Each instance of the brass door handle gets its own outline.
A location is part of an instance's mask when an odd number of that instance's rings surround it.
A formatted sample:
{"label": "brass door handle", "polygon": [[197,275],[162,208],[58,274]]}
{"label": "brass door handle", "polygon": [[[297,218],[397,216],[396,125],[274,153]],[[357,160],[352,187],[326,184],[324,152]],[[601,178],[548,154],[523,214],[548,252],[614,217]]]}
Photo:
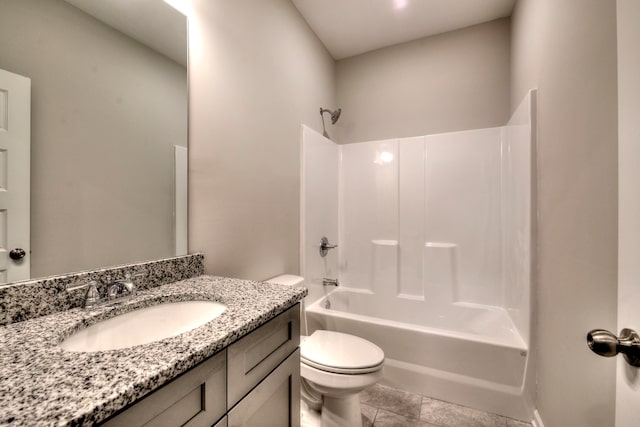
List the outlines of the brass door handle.
{"label": "brass door handle", "polygon": [[606,357],[615,357],[618,353],[622,353],[626,361],[631,365],[635,367],[640,367],[640,336],[633,330],[626,328],[621,330],[619,338],[612,333],[606,330],[600,329],[594,329],[587,334],[587,343],[590,349],[597,354]]}

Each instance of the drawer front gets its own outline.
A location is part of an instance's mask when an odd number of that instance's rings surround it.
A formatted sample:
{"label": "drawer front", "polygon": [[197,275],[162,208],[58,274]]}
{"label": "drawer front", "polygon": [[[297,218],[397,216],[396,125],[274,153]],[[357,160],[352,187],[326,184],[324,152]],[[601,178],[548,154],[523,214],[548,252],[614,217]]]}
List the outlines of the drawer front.
{"label": "drawer front", "polygon": [[133,405],[123,412],[108,420],[104,425],[109,426],[174,426],[183,425],[192,427],[203,426],[210,426],[226,414],[226,350],[223,350]]}
{"label": "drawer front", "polygon": [[235,406],[228,414],[228,427],[300,427],[300,353],[297,349],[265,379]]}
{"label": "drawer front", "polygon": [[243,338],[228,347],[228,374],[227,403],[229,409],[234,405],[294,351],[298,347],[300,339],[300,313],[299,304],[296,305]]}

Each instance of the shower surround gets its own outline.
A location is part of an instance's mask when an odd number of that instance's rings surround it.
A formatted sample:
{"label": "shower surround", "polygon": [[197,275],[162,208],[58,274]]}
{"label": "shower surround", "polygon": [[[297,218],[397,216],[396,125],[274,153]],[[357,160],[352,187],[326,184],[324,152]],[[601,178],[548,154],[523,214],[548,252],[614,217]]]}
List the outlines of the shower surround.
{"label": "shower surround", "polygon": [[[310,289],[309,330],[328,329],[357,334],[380,345],[386,353],[385,383],[395,387],[528,421],[533,411],[533,368],[530,357],[532,235],[534,180],[535,94],[533,90],[523,101],[507,125],[502,127],[343,145],[337,145],[307,127],[302,126],[301,269]],[[340,246],[323,259],[317,252],[323,235]],[[328,295],[321,283],[323,277],[339,278],[341,288]],[[332,309],[325,308],[327,298]]]}

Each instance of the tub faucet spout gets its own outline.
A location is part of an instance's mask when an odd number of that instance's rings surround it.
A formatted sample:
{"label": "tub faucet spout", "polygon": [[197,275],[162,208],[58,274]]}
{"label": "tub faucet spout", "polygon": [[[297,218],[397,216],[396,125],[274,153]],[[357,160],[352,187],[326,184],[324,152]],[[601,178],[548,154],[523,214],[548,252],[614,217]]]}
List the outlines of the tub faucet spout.
{"label": "tub faucet spout", "polygon": [[322,284],[324,285],[322,286],[334,286],[338,287],[339,285],[338,279],[323,278]]}

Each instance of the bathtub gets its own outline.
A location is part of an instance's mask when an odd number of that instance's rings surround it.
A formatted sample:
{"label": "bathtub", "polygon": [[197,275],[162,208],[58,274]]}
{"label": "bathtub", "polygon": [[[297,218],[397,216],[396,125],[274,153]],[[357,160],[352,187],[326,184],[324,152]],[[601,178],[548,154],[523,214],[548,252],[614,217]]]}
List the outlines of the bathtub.
{"label": "bathtub", "polygon": [[[436,304],[425,301],[400,298],[381,299],[371,292],[346,288],[339,288],[306,308],[308,332],[324,329],[357,335],[377,344],[385,353],[385,375],[382,384],[427,396],[530,422],[534,404],[526,386],[532,382],[528,348],[504,308],[460,303]],[[327,299],[331,305],[327,309]]]}

